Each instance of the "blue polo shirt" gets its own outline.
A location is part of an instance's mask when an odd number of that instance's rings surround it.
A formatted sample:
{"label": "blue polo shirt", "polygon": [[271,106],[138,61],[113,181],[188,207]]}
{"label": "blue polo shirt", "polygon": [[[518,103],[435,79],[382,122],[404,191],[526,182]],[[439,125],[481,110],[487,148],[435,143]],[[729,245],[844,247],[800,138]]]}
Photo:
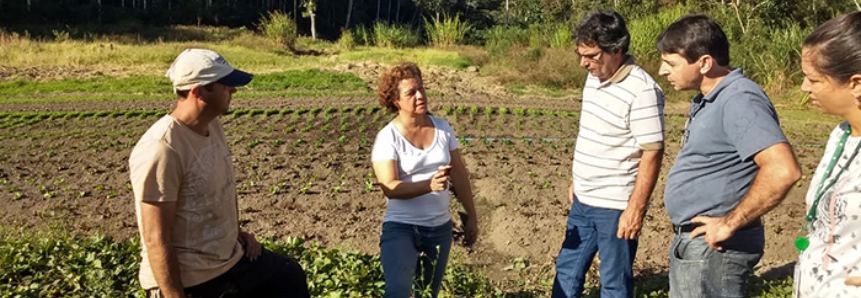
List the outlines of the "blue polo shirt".
{"label": "blue polo shirt", "polygon": [[759,152],[773,145],[788,141],[780,128],[776,111],[766,94],[757,84],[745,77],[740,69],[734,69],[706,96],[699,94],[693,99],[682,148],[679,153],[667,179],[664,199],[667,212],[675,225],[689,224],[692,217],[700,215],[719,217],[725,215],[735,208],[747,193],[759,168],[752,158]]}

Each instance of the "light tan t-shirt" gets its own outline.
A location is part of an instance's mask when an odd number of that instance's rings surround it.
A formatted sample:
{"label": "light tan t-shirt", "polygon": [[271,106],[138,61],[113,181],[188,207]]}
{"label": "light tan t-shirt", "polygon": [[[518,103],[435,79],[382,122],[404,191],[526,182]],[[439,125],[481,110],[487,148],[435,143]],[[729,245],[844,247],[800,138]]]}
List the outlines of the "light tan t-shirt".
{"label": "light tan t-shirt", "polygon": [[[142,227],[140,210],[141,201],[152,202],[176,201],[176,215],[171,234],[171,242],[177,254],[183,287],[188,287],[200,284],[223,274],[239,261],[244,252],[238,241],[238,214],[232,158],[226,144],[223,128],[218,118],[209,125],[209,137],[199,135],[170,115],[165,115],[147,131],[132,151],[130,159],[130,176],[134,193],[138,225]],[[141,285],[145,290],[157,287],[149,262],[146,245],[142,245],[142,259],[139,274]]]}

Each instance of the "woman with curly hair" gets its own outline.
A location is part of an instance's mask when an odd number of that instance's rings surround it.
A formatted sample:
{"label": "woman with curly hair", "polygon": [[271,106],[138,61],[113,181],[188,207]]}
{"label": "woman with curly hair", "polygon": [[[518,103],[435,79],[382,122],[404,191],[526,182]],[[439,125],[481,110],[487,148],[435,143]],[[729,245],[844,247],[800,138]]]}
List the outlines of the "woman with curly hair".
{"label": "woman with curly hair", "polygon": [[422,290],[430,288],[430,297],[436,297],[444,274],[452,242],[452,226],[449,208],[449,186],[453,189],[468,214],[468,219],[464,225],[466,245],[471,245],[476,239],[479,232],[468,174],[458,148],[458,142],[452,129],[446,121],[429,115],[428,100],[423,84],[421,72],[414,63],[402,63],[390,68],[382,75],[378,93],[380,105],[398,115],[377,134],[372,153],[373,167],[378,181],[387,200],[387,207],[380,238],[381,258],[385,280],[384,298],[406,298],[413,292],[416,298],[425,297]]}

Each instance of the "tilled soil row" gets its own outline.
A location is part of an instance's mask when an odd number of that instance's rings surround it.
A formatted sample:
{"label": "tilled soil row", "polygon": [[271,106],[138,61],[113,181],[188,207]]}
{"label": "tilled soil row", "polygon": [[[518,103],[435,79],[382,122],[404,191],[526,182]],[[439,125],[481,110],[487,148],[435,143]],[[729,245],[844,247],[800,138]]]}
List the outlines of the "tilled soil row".
{"label": "tilled soil row", "polygon": [[[176,101],[159,99],[157,100],[119,100],[21,103],[0,103],[0,112],[46,112],[69,111],[120,110],[168,110],[174,107]],[[438,111],[444,106],[455,106],[468,104],[468,106],[489,107],[526,108],[556,110],[566,110],[573,111],[579,109],[580,102],[570,98],[514,97],[494,96],[477,94],[465,96],[431,96],[429,103],[434,111]],[[365,107],[379,105],[377,97],[369,96],[336,96],[332,97],[287,97],[265,98],[243,98],[233,99],[231,103],[231,109],[265,109],[347,107],[363,106]]]}

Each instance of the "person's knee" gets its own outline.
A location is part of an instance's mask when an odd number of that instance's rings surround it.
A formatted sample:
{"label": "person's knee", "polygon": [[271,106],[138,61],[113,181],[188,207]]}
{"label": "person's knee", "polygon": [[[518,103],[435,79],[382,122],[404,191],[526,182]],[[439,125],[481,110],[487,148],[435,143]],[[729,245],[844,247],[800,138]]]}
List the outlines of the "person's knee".
{"label": "person's knee", "polygon": [[301,265],[297,262],[291,259],[287,259],[285,263],[285,271],[287,275],[292,277],[295,279],[299,279],[306,280],[306,274],[303,269]]}
{"label": "person's knee", "polygon": [[264,251],[271,259],[270,267],[276,274],[278,276],[289,281],[301,280],[306,281],[306,274],[301,265],[296,260],[274,253],[275,252]]}
{"label": "person's knee", "polygon": [[384,297],[408,297],[411,295],[412,287],[412,282],[408,279],[387,279],[385,282],[385,286]]}

